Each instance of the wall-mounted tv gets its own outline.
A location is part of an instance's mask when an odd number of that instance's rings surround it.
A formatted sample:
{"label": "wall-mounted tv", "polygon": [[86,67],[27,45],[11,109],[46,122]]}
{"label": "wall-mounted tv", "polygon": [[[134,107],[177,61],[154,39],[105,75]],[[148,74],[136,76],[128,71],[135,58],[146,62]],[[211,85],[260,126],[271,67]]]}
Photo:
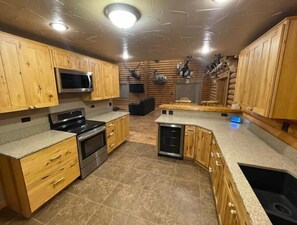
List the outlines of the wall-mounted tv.
{"label": "wall-mounted tv", "polygon": [[144,85],[142,84],[129,84],[129,91],[132,93],[144,93]]}

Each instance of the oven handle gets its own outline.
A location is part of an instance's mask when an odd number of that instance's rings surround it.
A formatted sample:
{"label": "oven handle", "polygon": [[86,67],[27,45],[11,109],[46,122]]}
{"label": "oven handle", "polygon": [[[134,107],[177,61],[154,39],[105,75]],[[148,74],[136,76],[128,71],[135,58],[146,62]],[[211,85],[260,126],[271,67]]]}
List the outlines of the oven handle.
{"label": "oven handle", "polygon": [[102,132],[105,130],[105,126],[102,127],[93,129],[94,130],[89,131],[86,133],[82,134],[78,136],[78,141],[82,142],[83,141]]}

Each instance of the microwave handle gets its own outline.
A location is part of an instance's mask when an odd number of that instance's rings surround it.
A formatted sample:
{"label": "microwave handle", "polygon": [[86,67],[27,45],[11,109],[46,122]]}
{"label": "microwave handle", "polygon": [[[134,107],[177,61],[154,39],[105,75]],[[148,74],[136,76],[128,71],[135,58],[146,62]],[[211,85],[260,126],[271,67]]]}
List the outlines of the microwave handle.
{"label": "microwave handle", "polygon": [[91,77],[92,76],[88,75],[89,87],[90,90],[92,85],[91,82]]}

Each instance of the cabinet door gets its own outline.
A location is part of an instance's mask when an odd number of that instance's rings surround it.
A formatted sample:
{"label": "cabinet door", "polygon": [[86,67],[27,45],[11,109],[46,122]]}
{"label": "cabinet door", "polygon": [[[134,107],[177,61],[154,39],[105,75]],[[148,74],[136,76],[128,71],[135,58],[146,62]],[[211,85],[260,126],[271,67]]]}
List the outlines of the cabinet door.
{"label": "cabinet door", "polygon": [[196,130],[196,126],[186,126],[185,129],[184,147],[184,156],[185,158],[189,158],[193,159],[194,157],[194,153],[196,145],[195,144]]}
{"label": "cabinet door", "polygon": [[76,68],[77,70],[86,72],[90,71],[89,65],[89,61],[88,57],[82,55],[76,54]]}
{"label": "cabinet door", "polygon": [[207,168],[208,168],[209,164],[209,158],[211,145],[212,137],[212,132],[209,131],[202,128],[198,128],[197,130],[196,128],[196,143],[194,155],[195,160]]}
{"label": "cabinet door", "polygon": [[256,83],[255,88],[256,88],[255,92],[257,97],[254,102],[253,112],[254,112],[260,115],[268,117],[271,104],[272,97],[274,84],[277,71],[277,60],[279,56],[281,42],[282,26],[277,29],[275,29],[263,38],[262,43],[262,53],[260,61],[261,63],[261,67],[259,64],[260,72],[259,76],[255,79]]}
{"label": "cabinet door", "polygon": [[23,83],[23,76],[21,72],[19,57],[19,47],[20,43],[15,39],[9,36],[3,35],[5,34],[0,34],[0,84],[1,82],[0,89],[0,113],[21,110],[28,109],[27,103],[26,101],[24,88]]}
{"label": "cabinet door", "polygon": [[112,78],[113,80],[111,72],[112,68],[112,64],[105,62],[102,61],[101,63],[102,65],[102,75],[104,86],[104,99],[108,99],[112,98],[113,93]]}
{"label": "cabinet door", "polygon": [[53,65],[50,54],[50,50],[48,46],[36,42],[26,41],[22,41],[21,56],[21,62],[22,70],[24,75],[25,87],[26,94],[29,104],[29,108],[36,108],[47,107],[51,106],[58,105],[58,99]]}
{"label": "cabinet door", "polygon": [[123,141],[123,130],[122,125],[121,118],[119,118],[115,120],[115,140],[116,146],[119,146]]}
{"label": "cabinet door", "polygon": [[113,65],[111,66],[112,70],[112,92],[113,92],[112,96],[113,98],[117,98],[120,97],[119,82],[119,69],[118,65]]}
{"label": "cabinet door", "polygon": [[129,115],[125,115],[127,116],[123,116],[121,119],[121,123],[123,134],[123,141],[124,141],[128,140],[129,136]]}
{"label": "cabinet door", "polygon": [[53,54],[54,66],[59,68],[68,69],[75,69],[75,58],[74,53],[64,50],[56,48],[55,48],[53,49],[52,50]]}

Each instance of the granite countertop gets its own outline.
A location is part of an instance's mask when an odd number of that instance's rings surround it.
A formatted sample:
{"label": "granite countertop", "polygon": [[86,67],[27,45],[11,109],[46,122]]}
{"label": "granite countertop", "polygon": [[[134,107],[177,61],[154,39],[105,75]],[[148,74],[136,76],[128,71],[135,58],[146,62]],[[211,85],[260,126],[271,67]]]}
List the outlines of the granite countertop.
{"label": "granite countertop", "polygon": [[239,113],[243,112],[239,109],[231,109],[230,107],[214,106],[206,106],[194,104],[185,104],[173,103],[171,104],[163,104],[159,106],[160,109],[171,110],[181,110],[194,111],[213,112],[217,112],[234,113]]}
{"label": "granite countertop", "polygon": [[247,121],[243,124],[235,124],[231,125],[227,118],[220,117],[219,115],[213,116],[182,116],[162,115],[155,121],[158,123],[168,123],[188,125],[196,125],[213,131],[215,137],[230,171],[232,175],[233,179],[242,198],[253,224],[258,225],[272,225],[268,217],[240,168],[238,163],[252,165],[280,170],[287,171],[294,176],[297,177],[297,165],[290,160],[279,153],[256,135],[248,128],[251,123]]}
{"label": "granite countertop", "polygon": [[0,154],[14,158],[19,159],[34,153],[40,150],[60,142],[76,135],[77,134],[60,131],[50,130],[45,132],[38,134],[25,138],[15,141],[0,145]]}
{"label": "granite countertop", "polygon": [[87,119],[97,121],[101,121],[106,123],[126,115],[129,115],[129,112],[117,111],[114,111],[107,113],[93,117]]}

